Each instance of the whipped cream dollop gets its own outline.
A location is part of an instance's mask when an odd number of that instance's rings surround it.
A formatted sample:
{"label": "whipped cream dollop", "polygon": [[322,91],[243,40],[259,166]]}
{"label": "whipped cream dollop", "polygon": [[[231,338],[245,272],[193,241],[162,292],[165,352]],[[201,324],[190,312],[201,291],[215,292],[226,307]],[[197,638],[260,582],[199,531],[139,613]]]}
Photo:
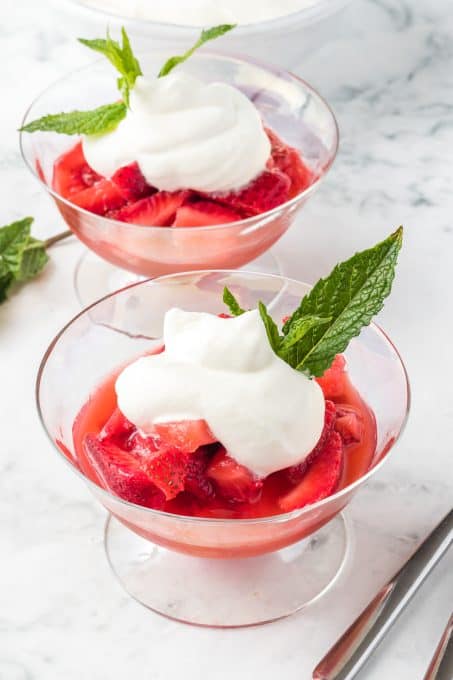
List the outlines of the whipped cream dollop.
{"label": "whipped cream dollop", "polygon": [[275,355],[269,343],[262,320],[256,310],[231,319],[223,319],[207,313],[189,312],[175,308],[167,311],[164,322],[165,352],[140,358],[125,368],[116,380],[118,405],[123,414],[144,433],[152,432],[153,424],[190,419],[205,419],[213,433],[234,459],[260,477],[303,461],[319,440],[323,428],[325,405],[322,390],[315,381],[296,371]]}
{"label": "whipped cream dollop", "polygon": [[252,102],[239,90],[225,83],[205,83],[180,70],[165,77],[149,79],[139,77],[130,95],[130,110],[114,131],[103,135],[86,136],[83,140],[84,153],[89,164],[99,174],[109,177],[120,167],[136,161],[149,184],[160,190],[192,189],[204,192],[218,192],[234,190],[246,185],[264,170],[270,154],[270,143],[265,131],[258,111]]}
{"label": "whipped cream dollop", "polygon": [[247,24],[274,19],[316,5],[320,0],[189,0],[125,0],[83,0],[84,4],[111,13],[126,17],[131,17],[151,21],[181,25],[194,26],[206,26],[224,23],[234,23]]}

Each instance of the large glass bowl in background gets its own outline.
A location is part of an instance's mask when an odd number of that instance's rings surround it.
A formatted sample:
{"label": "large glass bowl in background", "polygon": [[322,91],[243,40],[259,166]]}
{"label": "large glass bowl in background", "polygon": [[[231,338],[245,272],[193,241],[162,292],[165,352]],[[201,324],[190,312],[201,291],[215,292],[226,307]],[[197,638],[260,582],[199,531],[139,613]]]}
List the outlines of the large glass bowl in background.
{"label": "large glass bowl in background", "polygon": [[292,312],[309,288],[306,284],[276,276],[246,272],[207,271],[178,274],[136,284],[110,295],[83,311],[64,328],[51,344],[41,364],[37,384],[38,407],[44,427],[56,449],[110,513],[105,538],[107,554],[114,572],[129,593],[149,608],[172,618],[201,625],[238,626],[270,621],[296,611],[326,591],[338,575],[347,555],[348,543],[347,531],[340,513],[359,488],[382,464],[398,439],[406,419],[409,406],[409,391],[406,373],[398,353],[383,331],[373,324],[351,342],[346,354],[351,379],[375,414],[377,426],[377,446],[370,470],[365,476],[326,499],[296,511],[267,518],[244,520],[183,517],[134,505],[114,496],[85,477],[77,468],[72,437],[72,425],[79,410],[99,383],[121,365],[161,344],[163,316],[169,308],[176,306],[189,310],[216,313],[223,311],[222,292],[226,284],[245,308],[256,306],[259,300],[265,301],[275,318],[282,318]]}
{"label": "large glass bowl in background", "polygon": [[[347,13],[343,10],[352,0],[314,0],[312,5],[291,14],[270,20],[237,26],[235,30],[221,39],[225,49],[256,58],[267,60],[286,68],[301,67],[303,57],[307,55],[341,36],[343,24],[346,24]],[[199,37],[200,27],[172,24],[167,24],[110,13],[89,7],[89,1],[79,0],[54,0],[55,11],[61,15],[60,27],[71,26],[71,32],[86,37],[103,36],[106,24],[116,29],[124,25],[136,45],[146,49],[151,46],[174,50],[174,53],[183,52]]]}
{"label": "large glass bowl in background", "polygon": [[[53,191],[51,186],[53,163],[59,155],[76,143],[76,138],[49,132],[22,133],[20,140],[24,160],[52,197],[70,229],[92,251],[109,263],[135,274],[148,277],[195,269],[238,268],[254,260],[267,251],[288,229],[297,213],[317,188],[334,160],[338,145],[338,131],[335,117],[326,102],[306,83],[288,72],[230,56],[204,53],[195,55],[182,67],[205,82],[222,81],[238,87],[251,99],[262,115],[264,122],[288,143],[298,149],[316,177],[312,185],[288,202],[266,213],[233,223],[204,227],[180,228],[133,225],[93,214],[76,206]],[[31,105],[24,118],[25,123],[48,113],[64,110],[91,108],[118,98],[112,66],[104,59],[64,77],[45,90]],[[96,278],[100,263],[97,258],[93,267],[89,263],[79,273],[79,297],[87,303],[131,281],[132,277],[114,278],[113,283]],[[169,53],[153,52],[140,55],[140,61],[145,74],[156,74]]]}

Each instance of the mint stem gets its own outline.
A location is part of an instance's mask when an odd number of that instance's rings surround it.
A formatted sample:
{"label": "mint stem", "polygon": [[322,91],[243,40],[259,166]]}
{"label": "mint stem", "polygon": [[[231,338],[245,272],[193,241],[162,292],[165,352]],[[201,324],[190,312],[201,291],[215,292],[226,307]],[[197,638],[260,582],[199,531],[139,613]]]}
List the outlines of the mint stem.
{"label": "mint stem", "polygon": [[44,245],[45,249],[46,249],[63,240],[67,238],[73,234],[74,233],[70,230],[66,230],[66,231],[61,232],[43,241]]}

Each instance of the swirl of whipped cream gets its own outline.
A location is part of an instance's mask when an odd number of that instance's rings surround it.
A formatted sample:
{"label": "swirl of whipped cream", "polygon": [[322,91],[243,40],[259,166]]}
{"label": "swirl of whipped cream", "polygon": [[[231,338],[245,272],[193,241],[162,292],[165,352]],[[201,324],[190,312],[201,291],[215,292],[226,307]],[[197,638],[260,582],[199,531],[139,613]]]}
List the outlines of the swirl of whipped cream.
{"label": "swirl of whipped cream", "polygon": [[250,100],[239,90],[225,83],[205,83],[182,71],[167,76],[150,80],[139,77],[130,96],[130,111],[113,132],[97,136],[86,136],[83,140],[84,153],[89,164],[99,174],[109,177],[120,167],[136,161],[148,183],[160,190],[173,191],[181,189],[191,189],[203,192],[224,192],[238,189],[246,185],[264,170],[270,154],[270,143],[263,127],[259,112]]}

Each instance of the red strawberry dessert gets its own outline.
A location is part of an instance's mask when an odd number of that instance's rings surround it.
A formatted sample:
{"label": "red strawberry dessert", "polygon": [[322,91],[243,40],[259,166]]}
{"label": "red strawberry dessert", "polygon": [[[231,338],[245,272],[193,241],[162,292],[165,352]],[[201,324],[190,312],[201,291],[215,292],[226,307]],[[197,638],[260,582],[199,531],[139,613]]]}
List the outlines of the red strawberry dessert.
{"label": "red strawberry dessert", "polygon": [[73,432],[77,463],[87,477],[127,501],[147,507],[174,513],[202,517],[254,518],[292,511],[323,499],[361,477],[370,466],[376,446],[376,426],[372,413],[349,380],[343,357],[338,357],[331,375],[335,380],[339,397],[325,400],[325,424],[318,442],[303,464],[276,472],[263,479],[258,479],[247,469],[229,456],[220,442],[215,440],[205,421],[182,421],[157,425],[152,436],[143,437],[118,409],[114,387],[117,375],[110,376],[83,407],[75,420]]}
{"label": "red strawberry dessert", "polygon": [[87,211],[113,219],[138,225],[183,227],[204,226],[230,223],[267,212],[290,200],[310,186],[316,178],[303,161],[298,151],[284,143],[273,131],[265,129],[272,148],[266,169],[240,190],[208,193],[187,189],[171,192],[157,189],[147,183],[136,161],[118,169],[109,180],[91,169],[84,155],[82,143],[78,143],[55,161],[53,174],[52,187],[59,195]]}
{"label": "red strawberry dessert", "polygon": [[[88,478],[128,502],[178,515],[217,518],[258,518],[292,512],[322,501],[361,478],[371,467],[377,448],[377,429],[374,415],[350,380],[343,350],[381,307],[390,290],[401,241],[400,229],[381,243],[337,265],[328,277],[320,279],[282,324],[277,324],[261,301],[257,309],[245,310],[227,287],[222,297],[230,313],[213,314],[171,307],[164,315],[161,349],[141,356],[108,377],[94,392],[78,414],[72,427],[76,463]],[[379,294],[373,286],[364,300],[363,281],[368,275],[369,262],[384,262]]]}

